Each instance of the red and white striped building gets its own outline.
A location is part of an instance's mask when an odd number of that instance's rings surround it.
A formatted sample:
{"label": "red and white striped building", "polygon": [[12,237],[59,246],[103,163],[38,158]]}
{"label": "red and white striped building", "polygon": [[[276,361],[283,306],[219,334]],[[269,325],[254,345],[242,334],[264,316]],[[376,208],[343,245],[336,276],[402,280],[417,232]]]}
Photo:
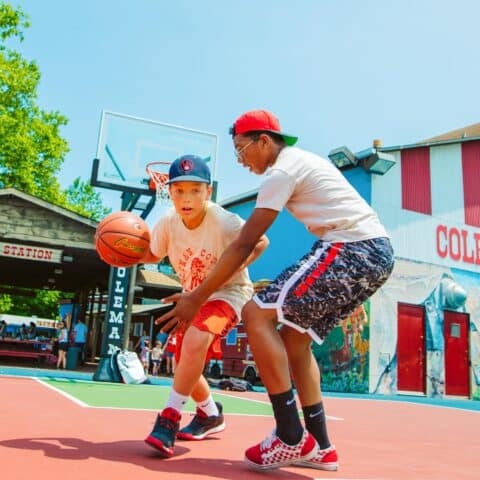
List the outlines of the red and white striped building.
{"label": "red and white striped building", "polygon": [[383,289],[372,299],[370,314],[370,366],[369,391],[381,393],[407,393],[432,396],[456,396],[480,399],[480,123],[412,145],[381,148],[396,157],[397,163],[385,176],[371,176],[371,205],[378,213],[392,238],[397,260],[393,275]]}

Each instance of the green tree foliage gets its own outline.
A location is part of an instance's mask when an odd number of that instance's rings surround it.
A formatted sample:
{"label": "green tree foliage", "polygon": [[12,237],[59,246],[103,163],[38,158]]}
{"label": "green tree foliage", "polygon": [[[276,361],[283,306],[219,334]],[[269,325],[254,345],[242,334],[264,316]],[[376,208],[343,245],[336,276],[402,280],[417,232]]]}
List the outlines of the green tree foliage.
{"label": "green tree foliage", "polygon": [[91,218],[94,220],[98,221],[111,212],[111,209],[104,207],[100,196],[89,183],[83,182],[78,176],[69,188],[67,188],[66,193],[67,200],[72,209],[78,213]]}
{"label": "green tree foliage", "polygon": [[20,8],[15,9],[8,4],[1,2],[0,7],[0,99],[0,187],[14,187],[55,204],[65,204],[65,199],[56,176],[63,162],[64,155],[68,152],[67,142],[60,136],[59,128],[67,123],[67,119],[58,112],[46,112],[37,106],[37,89],[40,78],[39,68],[34,61],[27,61],[17,52],[6,47],[5,41],[12,37],[23,40],[23,29],[29,26],[26,16]]}
{"label": "green tree foliage", "polygon": [[25,289],[26,296],[20,294],[18,295],[11,296],[11,305],[8,311],[10,314],[29,316],[34,315],[38,317],[56,319],[59,314],[59,309],[58,304],[60,297],[64,297],[61,292],[50,290],[33,290],[35,291]]}
{"label": "green tree foliage", "polygon": [[22,9],[15,9],[11,6],[2,2],[0,5],[0,39],[3,41],[10,37],[17,37],[21,40],[23,40],[23,32],[21,28],[28,28],[30,25],[27,19],[21,10]]}
{"label": "green tree foliage", "polygon": [[57,111],[46,112],[37,105],[38,96],[37,91],[40,78],[40,70],[35,62],[26,60],[16,51],[7,47],[7,42],[13,40],[23,41],[23,30],[29,26],[28,18],[21,9],[0,1],[0,188],[12,187],[57,205],[62,206],[94,219],[102,218],[109,210],[103,207],[99,196],[92,187],[78,179],[65,192],[61,188],[57,177],[69,148],[67,142],[60,134],[61,127],[67,124],[68,119]]}
{"label": "green tree foliage", "polygon": [[10,295],[6,294],[0,294],[0,313],[5,313],[9,312],[13,305],[13,301]]}

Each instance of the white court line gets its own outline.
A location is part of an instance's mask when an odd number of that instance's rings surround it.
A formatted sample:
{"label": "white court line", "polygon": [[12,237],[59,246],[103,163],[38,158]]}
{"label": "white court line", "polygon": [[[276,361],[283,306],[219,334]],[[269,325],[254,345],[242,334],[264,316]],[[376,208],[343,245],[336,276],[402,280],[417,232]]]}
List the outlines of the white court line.
{"label": "white court line", "polygon": [[53,386],[38,378],[32,377],[34,380],[46,387],[56,392],[80,406],[86,408],[84,407],[89,407],[89,405],[73,396]]}
{"label": "white court line", "polygon": [[[211,393],[213,393],[216,395],[224,396],[227,397],[234,398],[245,401],[245,400],[258,403],[267,405],[271,405],[271,403],[267,401],[265,401],[254,399],[241,397],[236,395],[231,395],[215,391]],[[327,414],[326,418],[330,420],[334,420],[339,421],[345,420],[341,417],[329,416]],[[264,416],[266,415],[262,415],[260,416]],[[338,479],[336,480],[340,480],[342,479]],[[256,415],[251,415],[254,416]]]}
{"label": "white court line", "polygon": [[446,405],[419,402],[407,400],[384,399],[366,398],[340,397],[334,395],[331,395],[323,397],[327,399],[340,400],[351,400],[368,401],[386,403],[392,403],[404,405],[412,405],[426,407],[439,408],[458,411],[476,413],[480,413],[479,410],[457,407]]}
{"label": "white court line", "polygon": [[[67,393],[60,389],[55,387],[36,377],[22,377],[25,378],[29,378],[34,380],[46,387],[56,392],[80,406],[86,408],[99,409],[116,410],[139,411],[158,411],[158,408],[154,409],[146,408],[118,407],[94,406],[88,404]],[[214,392],[216,394],[238,399],[245,401],[249,401],[263,404],[270,405],[270,402],[247,398],[240,397],[235,395],[231,395]],[[237,416],[260,417],[270,417],[273,415],[267,414],[259,414],[237,413],[228,413],[227,411],[226,415]],[[340,417],[330,416],[325,417],[330,420],[340,421],[345,420]],[[184,413],[196,413],[192,410],[185,410]],[[163,388],[168,388],[170,387],[159,386]]]}

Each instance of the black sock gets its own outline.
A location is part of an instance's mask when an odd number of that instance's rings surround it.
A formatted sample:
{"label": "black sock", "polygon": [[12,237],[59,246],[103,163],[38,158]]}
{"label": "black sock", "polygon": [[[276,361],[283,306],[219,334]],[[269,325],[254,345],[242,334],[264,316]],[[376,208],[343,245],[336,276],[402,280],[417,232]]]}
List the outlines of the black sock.
{"label": "black sock", "polygon": [[313,435],[319,445],[320,449],[328,448],[331,444],[328,437],[327,431],[325,414],[322,401],[314,405],[302,407],[306,429]]}
{"label": "black sock", "polygon": [[289,445],[295,445],[302,439],[303,429],[298,413],[295,399],[292,388],[289,390],[279,394],[269,395],[272,406],[277,427],[276,428],[276,434],[283,442]]}

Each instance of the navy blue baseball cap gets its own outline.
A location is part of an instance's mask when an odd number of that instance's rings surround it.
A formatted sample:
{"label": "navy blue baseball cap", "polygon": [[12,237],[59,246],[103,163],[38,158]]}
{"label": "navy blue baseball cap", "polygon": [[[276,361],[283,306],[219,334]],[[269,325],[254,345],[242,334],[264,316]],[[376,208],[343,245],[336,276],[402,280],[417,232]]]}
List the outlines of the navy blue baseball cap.
{"label": "navy blue baseball cap", "polygon": [[185,155],[178,158],[171,164],[169,172],[169,179],[166,183],[167,185],[172,183],[184,181],[197,182],[211,184],[211,175],[209,167],[204,159],[195,155]]}

